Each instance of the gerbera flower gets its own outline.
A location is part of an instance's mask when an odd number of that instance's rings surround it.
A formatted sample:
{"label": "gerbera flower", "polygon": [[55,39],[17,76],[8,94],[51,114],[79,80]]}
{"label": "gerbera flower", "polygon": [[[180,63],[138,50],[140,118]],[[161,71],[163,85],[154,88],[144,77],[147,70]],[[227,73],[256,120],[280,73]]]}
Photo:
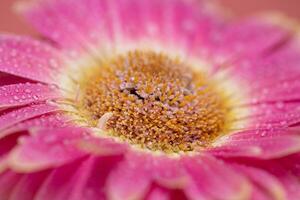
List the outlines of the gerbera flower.
{"label": "gerbera flower", "polygon": [[226,19],[217,6],[208,1],[160,0],[37,0],[17,4],[17,8],[45,38],[40,41],[22,36],[0,35],[0,137],[1,156],[0,199],[32,200],[87,199],[210,199],[214,200],[275,199],[300,199],[300,138],[299,133],[300,111],[300,47],[298,34],[288,22],[278,18],[262,16],[239,20]]}

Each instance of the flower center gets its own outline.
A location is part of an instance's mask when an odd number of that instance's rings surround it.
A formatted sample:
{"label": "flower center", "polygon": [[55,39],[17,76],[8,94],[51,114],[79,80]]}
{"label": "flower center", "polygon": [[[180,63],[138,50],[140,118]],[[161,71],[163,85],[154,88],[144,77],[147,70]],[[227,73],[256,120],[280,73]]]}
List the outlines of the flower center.
{"label": "flower center", "polygon": [[217,92],[213,84],[206,80],[204,74],[194,69],[177,59],[172,59],[163,54],[141,51],[135,51],[115,58],[106,63],[102,63],[98,69],[93,71],[93,75],[85,79],[82,90],[83,94],[79,101],[80,109],[91,126],[100,128],[108,134],[144,148],[156,151],[161,151],[169,153],[190,151],[200,148],[206,147],[212,143],[215,138],[224,133],[227,126],[227,107],[223,95]]}

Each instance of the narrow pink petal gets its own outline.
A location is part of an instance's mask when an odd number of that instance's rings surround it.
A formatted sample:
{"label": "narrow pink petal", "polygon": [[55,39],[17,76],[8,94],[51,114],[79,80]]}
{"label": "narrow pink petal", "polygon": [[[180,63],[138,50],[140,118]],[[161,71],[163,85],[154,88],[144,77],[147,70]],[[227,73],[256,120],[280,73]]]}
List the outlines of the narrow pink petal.
{"label": "narrow pink petal", "polygon": [[284,169],[284,171],[279,170],[275,172],[272,172],[276,175],[275,176],[279,177],[280,182],[281,181],[285,188],[287,192],[287,199],[294,200],[298,200],[300,197],[300,189],[299,191],[300,186],[299,181],[299,177],[289,174],[287,169]]}
{"label": "narrow pink petal", "polygon": [[[178,159],[173,159],[164,155],[160,155],[154,156],[154,155],[135,152],[130,152],[126,154],[125,161],[120,164],[117,169],[112,174],[109,178],[108,185],[108,192],[109,196],[113,198],[120,199],[124,196],[130,198],[140,198],[144,197],[149,188],[152,182],[160,186],[170,189],[176,189],[180,190],[188,186],[190,180],[188,174],[187,174],[183,165]],[[138,186],[138,190],[133,188],[137,188]]]}
{"label": "narrow pink petal", "polygon": [[76,162],[54,169],[43,183],[39,185],[39,189],[34,199],[39,200],[63,200],[67,199],[78,200],[82,199],[81,195],[78,191],[74,190],[77,184],[79,184],[79,179],[85,179],[88,173],[90,173],[90,169],[93,161],[84,159]]}
{"label": "narrow pink petal", "polygon": [[24,105],[36,102],[48,100],[57,98],[60,96],[58,91],[54,88],[50,86],[39,84],[33,84],[27,83],[25,84],[20,84],[8,85],[0,87],[0,108],[6,107],[11,107]]}
{"label": "narrow pink petal", "polygon": [[284,165],[287,161],[283,159],[277,159],[273,160],[269,160],[265,161],[258,160],[260,161],[251,160],[245,163],[260,168],[265,171],[266,171],[274,176],[280,183],[283,187],[285,191],[286,195],[286,199],[293,200],[298,200],[300,197],[300,192],[299,187],[300,189],[299,175],[294,174],[293,172],[293,168],[297,167],[297,159],[292,161],[296,161],[291,168]]}
{"label": "narrow pink petal", "polygon": [[131,42],[135,43],[147,40],[152,44],[154,40],[158,42],[170,45],[178,44],[187,51],[192,48],[197,37],[203,37],[221,21],[213,11],[207,6],[208,2],[196,1],[169,0],[163,1],[156,0],[150,1],[126,0],[79,0],[75,2],[71,0],[58,0],[54,1],[40,1],[29,4],[25,2],[19,5],[19,9],[22,13],[42,34],[56,42],[65,50],[70,54],[79,53],[88,53],[96,57],[99,56],[98,51],[110,49],[113,50],[111,45],[122,48],[123,42]]}
{"label": "narrow pink petal", "polygon": [[21,200],[19,199],[26,200],[30,200],[34,199],[36,193],[47,176],[48,176],[49,172],[47,171],[43,171],[41,172],[40,172],[28,174],[23,175],[21,179],[17,182],[16,181],[15,186],[13,190],[11,191],[10,200]]}
{"label": "narrow pink petal", "polygon": [[[75,2],[69,0],[65,1],[58,0],[54,1],[41,1],[28,3],[24,1],[18,6],[20,11],[33,26],[45,36],[56,42],[73,57],[79,53],[92,53],[93,43],[98,43],[97,38],[103,38],[107,39],[110,37],[105,34],[107,29],[109,31],[109,22],[105,22],[106,18],[108,15],[106,4],[111,1],[100,1],[90,0],[86,1],[80,0]],[[101,28],[102,34],[99,33]]]}
{"label": "narrow pink petal", "polygon": [[[157,41],[161,44],[174,46],[174,43],[186,51],[188,51],[194,47],[196,38],[200,41],[200,37],[206,37],[212,31],[210,30],[220,26],[219,24],[222,20],[218,17],[217,13],[213,13],[208,8],[209,2],[202,3],[201,1],[191,1],[173,0],[160,1],[158,0],[149,1],[127,0],[122,0],[115,4],[115,8],[117,11],[119,32],[122,32],[121,37],[124,37],[124,41],[134,41],[143,40]],[[135,13],[130,11],[135,10]]]}
{"label": "narrow pink petal", "polygon": [[47,113],[49,114],[45,114],[19,123],[13,127],[9,128],[11,129],[7,129],[4,131],[12,131],[16,129],[27,130],[25,129],[36,128],[56,128],[68,126],[72,126],[68,122],[69,119],[64,114],[60,113]]}
{"label": "narrow pink petal", "polygon": [[9,158],[9,164],[14,170],[27,172],[30,171],[34,171],[51,167],[59,166],[84,156],[88,154],[79,149],[76,146],[79,140],[83,140],[84,135],[87,134],[86,130],[78,128],[66,128],[60,129],[38,130],[36,134],[33,136],[22,139],[22,143],[15,148],[11,154]]}
{"label": "narrow pink petal", "polygon": [[[299,93],[300,85],[299,83],[300,71],[299,67],[300,63],[300,55],[299,40],[291,38],[266,56],[258,57],[249,57],[242,59],[235,63],[231,70],[230,76],[238,80],[248,94],[249,98],[245,98],[242,104],[250,108],[254,117],[260,115],[264,115],[272,120],[277,119],[284,120],[284,118],[293,119],[293,116],[284,116],[287,115],[294,115],[295,118],[298,118],[298,110],[300,109],[299,98]],[[263,116],[262,116],[256,120],[258,123],[265,120]]]}
{"label": "narrow pink petal", "polygon": [[55,80],[53,76],[58,69],[61,68],[62,62],[59,57],[56,51],[50,47],[37,41],[28,38],[15,36],[6,36],[2,35],[0,38],[0,72],[4,72],[10,74],[33,80],[47,83],[51,83],[55,84]]}
{"label": "narrow pink petal", "polygon": [[[279,101],[277,102],[267,103],[255,104],[247,106],[250,111],[251,109],[251,114],[246,115],[241,118],[236,120],[245,120],[248,122],[244,129],[255,129],[286,128],[292,126],[299,123],[300,119],[299,113],[300,109],[300,105],[298,101],[284,102]],[[234,109],[237,110],[241,108],[238,106]]]}
{"label": "narrow pink petal", "polygon": [[[254,168],[241,165],[234,165],[233,168],[247,176],[251,181],[253,185],[258,189],[256,190],[260,190],[260,196],[263,196],[268,199],[278,199],[278,200],[282,199],[286,199],[286,194],[282,184],[276,179],[276,177],[258,168]],[[257,197],[254,199],[258,199],[258,195]]]}
{"label": "narrow pink petal", "polygon": [[54,169],[53,171],[47,179],[41,186],[38,192],[35,197],[36,200],[53,200],[51,199],[60,200],[68,199],[77,200],[86,199],[91,200],[106,199],[105,189],[105,185],[107,177],[112,170],[120,159],[119,156],[97,157],[93,157],[93,156],[88,158],[79,160],[64,166]]}
{"label": "narrow pink petal", "polygon": [[185,170],[183,165],[182,164],[182,163],[175,159],[171,159],[165,156],[156,156],[158,157],[153,157],[151,163],[148,164],[153,166],[152,167],[152,171],[153,175],[152,175],[155,182],[160,185],[168,188],[177,189],[181,189],[187,187],[189,180],[190,182],[189,177]]}
{"label": "narrow pink petal", "polygon": [[229,61],[233,61],[239,59],[243,57],[252,56],[256,57],[261,55],[275,47],[290,37],[290,33],[277,25],[268,22],[260,18],[251,18],[245,20],[234,22],[218,33],[213,34],[210,43],[213,44],[209,47],[211,56],[215,58],[218,63],[223,64]]}
{"label": "narrow pink petal", "polygon": [[[283,102],[296,101],[300,100],[299,92],[300,90],[300,83],[299,79],[294,76],[299,76],[300,72],[294,71],[293,70],[292,74],[286,74],[286,80],[281,84],[274,84],[270,83],[270,85],[265,85],[259,86],[263,88],[262,92],[259,93],[256,89],[256,88],[252,89],[252,93],[256,95],[256,100],[252,103],[271,102]],[[299,61],[294,63],[296,67],[300,62],[300,58]],[[300,56],[300,52],[299,50],[299,54]],[[272,81],[274,80],[270,80],[268,81]]]}
{"label": "narrow pink petal", "polygon": [[[236,67],[232,68],[232,75],[236,78],[243,83],[248,84],[249,89],[254,95],[257,103],[267,99],[271,97],[276,97],[273,95],[279,94],[278,98],[284,98],[284,96],[280,96],[280,94],[288,94],[292,92],[288,88],[297,87],[300,74],[299,63],[300,65],[300,53],[299,42],[297,38],[292,38],[284,43],[278,48],[274,50],[266,56],[256,57],[248,57],[241,59],[237,62],[235,64]],[[290,100],[286,98],[287,99],[278,99],[280,100]],[[249,80],[251,84],[249,86]],[[273,99],[275,102],[277,99]]]}
{"label": "narrow pink petal", "polygon": [[0,130],[2,130],[18,123],[28,119],[32,118],[48,113],[56,111],[60,110],[59,109],[58,107],[46,104],[35,104],[37,105],[32,105],[17,109],[14,110],[4,114],[0,115]]}
{"label": "narrow pink petal", "polygon": [[0,174],[1,179],[0,182],[0,191],[1,197],[8,197],[4,199],[10,199],[15,200],[19,199],[54,200],[65,200],[63,199],[78,200],[84,199],[93,200],[106,199],[105,185],[108,176],[114,169],[122,158],[122,156],[92,156],[77,160],[56,168],[33,173],[19,174],[10,171]]}
{"label": "narrow pink petal", "polygon": [[251,123],[248,128],[287,127],[299,124],[300,120],[299,109],[300,111],[299,90],[299,83],[300,71],[299,67],[300,63],[300,54],[299,41],[292,38],[283,44],[267,56],[256,58],[251,57],[242,60],[236,63],[237,67],[233,67],[231,75],[238,79],[243,87],[244,85],[247,92],[248,89],[248,96],[251,98],[246,98],[242,104],[250,110],[251,114],[245,118],[250,119]]}
{"label": "narrow pink petal", "polygon": [[146,166],[149,162],[150,156],[129,154],[131,155],[127,155],[126,160],[119,164],[115,170],[110,174],[107,184],[107,193],[109,198],[117,200],[128,199],[143,199],[146,194],[150,188],[151,180],[151,166]]}
{"label": "narrow pink petal", "polygon": [[289,133],[288,130],[283,129],[275,130],[270,129],[268,130],[264,129],[259,130],[248,131],[239,133],[229,136],[225,136],[218,141],[216,143],[216,147],[208,151],[216,155],[231,157],[238,157],[242,156],[249,157],[256,157],[264,159],[271,158],[276,158],[281,157],[295,153],[300,151],[300,139],[299,135]]}
{"label": "narrow pink petal", "polygon": [[123,156],[121,155],[117,155],[113,156],[99,156],[95,157],[95,161],[89,173],[88,177],[84,177],[87,179],[82,178],[80,183],[76,186],[76,189],[77,193],[81,193],[82,195],[82,199],[95,200],[103,199],[103,200],[108,198],[107,196],[108,190],[106,186],[108,179],[109,175],[115,170],[119,163],[123,158]]}
{"label": "narrow pink petal", "polygon": [[247,180],[242,176],[231,168],[225,163],[210,156],[202,155],[204,156],[194,156],[183,158],[182,161],[186,167],[187,172],[188,172],[192,180],[193,180],[189,186],[184,189],[188,197],[192,199],[248,199],[251,189],[249,184]]}
{"label": "narrow pink petal", "polygon": [[27,131],[44,128],[46,129],[51,128],[60,128],[64,127],[73,126],[73,125],[70,121],[64,114],[60,113],[48,113],[50,114],[41,115],[36,117],[19,123],[2,131],[1,130],[0,138],[13,134],[17,132],[23,131]]}
{"label": "narrow pink petal", "polygon": [[9,199],[10,196],[13,189],[16,185],[17,182],[21,179],[22,175],[20,174],[18,174],[12,171],[7,171],[5,172],[0,174],[0,197],[4,199]]}

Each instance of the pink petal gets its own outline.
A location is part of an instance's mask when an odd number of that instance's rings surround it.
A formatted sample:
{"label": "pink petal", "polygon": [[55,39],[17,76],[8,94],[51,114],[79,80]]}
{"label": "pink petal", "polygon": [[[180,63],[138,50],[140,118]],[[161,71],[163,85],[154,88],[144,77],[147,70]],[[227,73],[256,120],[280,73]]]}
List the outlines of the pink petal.
{"label": "pink petal", "polygon": [[267,129],[258,130],[246,131],[223,137],[216,142],[216,147],[209,150],[213,154],[222,156],[231,157],[238,157],[242,156],[249,157],[256,157],[264,159],[281,157],[295,153],[300,151],[300,139],[299,135],[291,134],[288,130],[282,129],[277,130]]}
{"label": "pink petal", "polygon": [[10,131],[17,129],[21,130],[33,128],[56,128],[68,126],[71,126],[71,124],[68,124],[68,121],[71,121],[64,114],[60,113],[48,113],[50,114],[45,114],[19,123],[10,129],[6,129],[5,131],[11,130]]}
{"label": "pink petal", "polygon": [[11,171],[7,171],[1,174],[0,175],[0,197],[4,199],[9,199],[10,196],[13,189],[18,181],[21,179],[22,175],[16,173]]}
{"label": "pink petal", "polygon": [[243,106],[249,108],[252,116],[247,116],[253,118],[256,123],[263,123],[269,119],[269,121],[275,121],[287,124],[291,123],[298,123],[299,119],[298,110],[300,109],[299,96],[300,85],[298,80],[300,76],[300,71],[299,67],[300,63],[300,55],[299,40],[291,38],[266,56],[260,57],[248,57],[240,60],[234,64],[236,66],[231,68],[230,77],[238,80],[242,87],[244,87],[248,97],[244,99]]}
{"label": "pink petal", "polygon": [[76,189],[77,192],[82,194],[82,199],[96,200],[103,199],[103,200],[108,198],[107,196],[108,190],[106,185],[108,180],[109,175],[114,171],[116,167],[123,158],[123,156],[121,155],[116,155],[114,156],[101,156],[95,157],[95,161],[93,165],[93,166],[89,172],[89,176],[84,178],[80,180],[78,187]]}
{"label": "pink petal", "polygon": [[0,38],[0,72],[4,72],[10,74],[26,78],[33,80],[47,83],[51,83],[55,84],[54,74],[60,68],[62,64],[60,59],[56,51],[52,48],[46,45],[34,40],[28,38],[15,36],[6,36],[2,35]]}
{"label": "pink petal", "polygon": [[77,143],[79,140],[83,140],[84,134],[86,134],[86,130],[81,129],[77,128],[66,128],[62,129],[38,130],[36,134],[33,136],[22,139],[22,143],[15,148],[11,154],[8,161],[11,168],[18,171],[27,172],[34,171],[51,167],[59,166],[84,156],[88,154],[77,148]]}
{"label": "pink petal", "polygon": [[32,105],[14,110],[4,114],[0,115],[0,130],[2,130],[18,123],[28,119],[32,118],[48,113],[56,111],[60,110],[59,109],[58,107],[46,104],[35,104],[37,105]]}
{"label": "pink petal", "polygon": [[182,160],[192,180],[191,185],[190,185],[184,189],[188,197],[192,199],[248,199],[251,189],[249,184],[247,180],[242,176],[220,160],[216,160],[215,158],[208,156],[204,155],[202,156],[194,156],[183,158]]}
{"label": "pink petal", "polygon": [[[155,41],[166,45],[166,47],[174,46],[175,43],[177,47],[183,48],[180,50],[189,51],[195,46],[195,40],[200,41],[200,37],[202,39],[214,29],[220,26],[221,18],[218,18],[217,13],[214,13],[208,8],[209,2],[203,3],[200,1],[190,1],[189,3],[179,0],[173,0],[161,1],[157,0],[149,1],[127,0],[122,0],[117,3],[114,8],[119,11],[115,13],[118,17],[117,23],[121,37],[126,41],[137,42],[138,40],[154,42]],[[135,13],[131,11],[135,9]]]}
{"label": "pink petal", "polygon": [[188,175],[185,171],[184,167],[181,162],[175,159],[171,159],[165,156],[156,156],[158,157],[153,157],[151,163],[148,164],[151,165],[153,177],[154,181],[158,184],[167,188],[178,189],[180,189],[185,188],[190,180]]}
{"label": "pink petal", "polygon": [[109,198],[117,200],[128,199],[142,199],[146,194],[149,189],[150,185],[151,177],[151,166],[144,166],[150,162],[146,159],[151,159],[150,156],[140,155],[127,155],[126,160],[119,164],[117,168],[113,171],[109,177],[107,184],[107,193]]}
{"label": "pink petal", "polygon": [[11,191],[10,200],[21,200],[19,199],[26,200],[30,200],[34,199],[36,191],[38,190],[45,179],[48,176],[49,172],[47,171],[42,171],[44,172],[40,172],[28,174],[23,175],[18,182],[15,183],[15,186],[13,190]]}
{"label": "pink petal", "polygon": [[13,172],[6,172],[0,175],[0,191],[1,197],[9,196],[9,199],[20,199],[53,200],[51,199],[60,200],[66,199],[79,200],[84,199],[93,200],[106,199],[105,185],[108,176],[114,169],[122,158],[123,157],[118,155],[116,156],[92,156],[74,161],[59,167],[49,170],[45,170],[38,172],[23,174],[17,174]]}
{"label": "pink petal", "polygon": [[141,198],[145,196],[150,187],[151,183],[156,183],[157,185],[165,187],[169,189],[181,189],[187,187],[189,182],[189,177],[185,171],[184,166],[180,163],[178,159],[173,159],[168,157],[164,155],[160,155],[154,156],[154,155],[136,152],[130,152],[126,154],[126,160],[119,165],[115,171],[113,171],[108,181],[108,195],[113,198],[120,199],[123,197],[134,198]]}
{"label": "pink petal", "polygon": [[[283,186],[286,193],[286,199],[293,200],[298,200],[300,197],[300,192],[299,188],[300,188],[299,176],[290,172],[292,168],[286,168],[286,166],[284,166],[285,161],[281,159],[275,159],[277,160],[259,161],[248,161],[247,164],[257,167],[261,168],[262,170],[266,171],[274,176],[280,183]],[[295,162],[293,167],[297,166]]]}
{"label": "pink petal", "polygon": [[79,200],[84,199],[93,200],[106,199],[105,189],[105,185],[107,177],[117,164],[121,158],[120,156],[116,156],[98,157],[92,156],[88,158],[81,159],[63,166],[57,168],[52,171],[46,180],[42,183],[40,183],[40,188],[36,194],[34,199],[39,200],[53,200],[51,199],[60,200],[66,199]]}
{"label": "pink petal", "polygon": [[[295,102],[283,102],[279,101],[272,103],[266,103],[251,105],[247,106],[252,113],[244,116],[240,119],[236,119],[241,121],[245,119],[247,124],[244,129],[255,129],[286,128],[298,124],[300,120],[299,112],[300,110],[300,105],[297,101]],[[235,110],[237,110],[241,107],[236,106]]]}
{"label": "pink petal", "polygon": [[[283,101],[292,99],[280,95],[286,95],[291,94],[294,90],[289,90],[294,88],[297,89],[299,85],[298,79],[300,75],[300,71],[299,67],[300,61],[300,53],[299,42],[297,38],[291,38],[279,47],[267,55],[259,57],[246,57],[236,62],[231,75],[238,79],[242,83],[248,84],[250,91],[256,99],[251,102],[257,103],[271,100],[272,102],[280,100]],[[274,96],[277,94],[279,96]]]}
{"label": "pink petal", "polygon": [[99,57],[99,51],[108,48],[113,50],[111,44],[120,47],[124,47],[124,42],[133,42],[135,43],[149,39],[152,45],[154,40],[166,43],[170,46],[176,43],[189,50],[194,43],[193,40],[206,34],[215,27],[221,18],[217,18],[209,8],[208,3],[201,3],[201,1],[189,1],[189,3],[179,0],[174,0],[160,1],[156,0],[150,1],[126,0],[104,0],[100,1],[94,0],[79,0],[75,2],[71,0],[56,0],[58,1],[46,2],[40,1],[29,4],[25,2],[19,5],[19,9],[23,14],[42,34],[56,42],[71,54],[78,53],[89,53],[95,57]]}
{"label": "pink petal", "polygon": [[210,44],[209,50],[212,57],[214,57],[217,63],[223,64],[227,62],[231,62],[242,57],[252,56],[254,57],[259,56],[265,52],[272,50],[272,48],[286,40],[291,34],[280,26],[270,23],[263,19],[259,18],[251,18],[248,19],[231,23],[226,29],[222,29],[219,33],[215,33],[211,39]]}
{"label": "pink petal", "polygon": [[84,159],[86,160],[75,161],[77,162],[72,163],[53,170],[42,185],[40,182],[40,187],[34,199],[39,200],[62,200],[67,199],[78,200],[82,199],[80,191],[76,191],[76,185],[81,184],[80,180],[85,180],[88,176],[90,172],[93,161]]}
{"label": "pink petal", "polygon": [[[100,7],[93,1],[90,3],[86,1],[61,1],[56,1],[46,2],[42,1],[29,3],[27,2],[21,2],[18,6],[19,10],[37,30],[41,32],[45,36],[56,42],[66,50],[71,50],[68,54],[87,52],[97,36],[99,28],[97,22],[101,27],[101,19],[95,18],[103,11],[94,9]],[[99,1],[99,5],[105,4],[105,1]],[[91,3],[96,7],[92,7]],[[107,29],[103,28],[102,31]]]}
{"label": "pink petal", "polygon": [[25,83],[27,84],[20,84],[8,85],[0,87],[0,108],[7,107],[11,107],[25,105],[30,103],[48,100],[52,99],[57,98],[60,96],[57,90],[56,89],[46,85]]}
{"label": "pink petal", "polygon": [[[263,194],[259,195],[268,199],[286,199],[286,196],[285,191],[282,184],[276,179],[276,177],[268,173],[267,172],[257,168],[248,167],[241,165],[234,165],[233,168],[234,168],[241,173],[242,173],[248,177],[259,192]],[[258,199],[258,196],[255,198],[253,199]]]}
{"label": "pink petal", "polygon": [[279,177],[280,182],[281,181],[285,188],[287,192],[287,199],[294,200],[298,200],[300,197],[300,189],[299,191],[300,186],[299,181],[299,177],[294,176],[290,175],[286,169],[284,169],[284,171],[279,170],[275,172],[273,172],[275,176]]}
{"label": "pink petal", "polygon": [[50,114],[41,115],[31,119],[27,120],[26,120],[15,125],[2,131],[1,130],[0,139],[4,137],[11,134],[22,131],[28,131],[43,128],[47,129],[48,128],[58,128],[70,126],[74,126],[71,124],[69,119],[67,119],[67,117],[60,113],[48,113]]}

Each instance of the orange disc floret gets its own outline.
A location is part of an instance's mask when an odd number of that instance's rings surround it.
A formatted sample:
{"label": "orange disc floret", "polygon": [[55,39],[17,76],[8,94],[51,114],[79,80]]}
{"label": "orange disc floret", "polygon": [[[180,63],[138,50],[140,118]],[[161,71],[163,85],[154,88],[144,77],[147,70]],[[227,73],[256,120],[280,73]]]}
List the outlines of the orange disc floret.
{"label": "orange disc floret", "polygon": [[224,97],[215,91],[213,85],[206,80],[204,75],[177,59],[172,59],[165,55],[160,53],[140,51],[134,51],[122,56],[119,56],[102,65],[97,73],[93,73],[92,77],[86,78],[83,87],[83,95],[79,102],[79,107],[87,118],[91,126],[101,126],[107,133],[144,148],[157,151],[157,150],[169,153],[191,151],[197,148],[205,147],[211,143],[216,137],[223,133],[227,123],[226,116],[226,107]]}

